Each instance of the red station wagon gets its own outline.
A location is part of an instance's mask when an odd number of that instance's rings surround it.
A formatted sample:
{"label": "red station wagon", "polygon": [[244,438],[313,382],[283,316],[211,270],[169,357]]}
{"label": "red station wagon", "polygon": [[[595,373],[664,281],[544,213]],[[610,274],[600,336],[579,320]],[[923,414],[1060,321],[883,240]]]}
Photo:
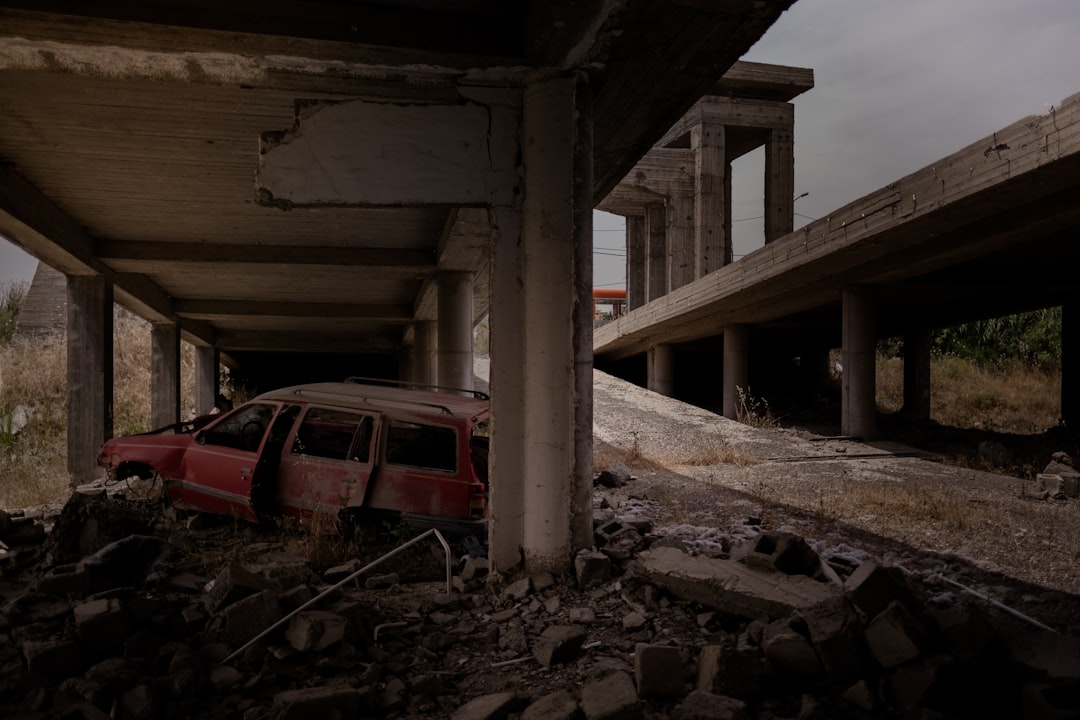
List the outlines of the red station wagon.
{"label": "red station wagon", "polygon": [[147,433],[108,440],[97,458],[112,479],[161,477],[169,500],[179,508],[234,516],[253,521],[275,516],[307,517],[314,513],[381,511],[401,514],[415,529],[434,527],[456,535],[482,533],[485,528],[489,399],[482,393],[456,394],[364,383],[361,378],[344,382],[302,385],[267,392],[225,414]]}

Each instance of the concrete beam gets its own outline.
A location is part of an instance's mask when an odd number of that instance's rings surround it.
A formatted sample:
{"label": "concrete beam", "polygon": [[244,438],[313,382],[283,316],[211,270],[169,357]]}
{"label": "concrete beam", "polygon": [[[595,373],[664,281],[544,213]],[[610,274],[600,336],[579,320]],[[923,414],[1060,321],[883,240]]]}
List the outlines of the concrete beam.
{"label": "concrete beam", "polygon": [[261,204],[284,207],[329,205],[364,206],[433,205],[505,205],[512,202],[517,186],[517,117],[515,109],[471,103],[460,105],[405,105],[358,100],[345,102],[320,103],[299,108],[293,129],[283,133],[263,133],[256,185]]}
{"label": "concrete beam", "polygon": [[422,269],[434,269],[436,262],[435,253],[430,250],[401,248],[333,247],[259,245],[127,241],[111,240],[98,240],[95,245],[95,255],[103,261],[124,261],[126,268],[142,271],[132,266],[132,262],[141,262],[152,268],[162,263],[269,264],[293,266],[314,265],[380,267],[400,267]]}
{"label": "concrete beam", "polygon": [[350,335],[346,337],[329,336],[325,333],[296,331],[232,330],[222,330],[217,335],[219,349],[223,351],[308,352],[373,353],[393,353],[400,347],[399,339],[385,335]]}
{"label": "concrete beam", "polygon": [[341,318],[388,321],[402,321],[412,318],[412,307],[408,305],[387,304],[334,303],[287,302],[283,301],[253,301],[222,299],[178,299],[173,302],[175,313],[183,318],[208,320],[230,317],[302,317]]}
{"label": "concrete beam", "polygon": [[792,129],[794,121],[794,106],[789,103],[755,99],[710,95],[701,98],[687,113],[670,127],[657,144],[660,147],[672,147],[685,142],[685,138],[697,127],[708,122],[718,122],[729,128],[748,128],[769,130],[776,129]]}
{"label": "concrete beam", "polygon": [[875,303],[872,289],[865,286],[852,286],[843,290],[842,347],[842,434],[861,438],[865,441],[873,439],[876,432],[876,346]]}
{"label": "concrete beam", "polygon": [[96,460],[100,448],[113,432],[113,297],[111,283],[104,276],[67,276],[67,468],[72,486],[91,482],[99,473]]}
{"label": "concrete beam", "polygon": [[151,329],[151,372],[150,387],[151,409],[151,424],[155,429],[180,422],[180,391],[181,387],[180,350],[180,335],[178,326],[170,323],[153,323]]}
{"label": "concrete beam", "polygon": [[812,69],[744,61],[737,61],[726,71],[710,94],[788,102],[814,87],[814,73]]}

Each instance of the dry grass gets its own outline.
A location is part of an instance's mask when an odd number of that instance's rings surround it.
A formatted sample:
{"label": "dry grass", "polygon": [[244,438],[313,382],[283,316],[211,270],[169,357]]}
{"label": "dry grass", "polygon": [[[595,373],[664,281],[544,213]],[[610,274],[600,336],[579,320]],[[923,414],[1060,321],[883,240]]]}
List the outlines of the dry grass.
{"label": "dry grass", "polygon": [[[63,336],[56,335],[0,346],[0,418],[8,417],[18,405],[27,409],[29,424],[14,436],[0,430],[0,508],[17,509],[61,499],[69,492],[69,481],[66,468],[66,345]],[[150,325],[123,310],[116,310],[114,331],[114,435],[123,435],[150,430]],[[181,354],[181,414],[185,417],[193,416],[194,378],[194,350],[184,342]]]}
{"label": "dry grass", "polygon": [[[981,368],[972,363],[956,357],[939,357],[931,361],[931,418],[945,426],[1018,434],[1036,434],[1057,426],[1060,416],[1060,372],[1044,370],[1016,362],[997,370]],[[883,412],[897,412],[903,404],[903,361],[897,358],[877,361],[877,402]]]}
{"label": "dry grass", "polygon": [[693,466],[708,466],[724,464],[744,467],[762,462],[751,455],[736,450],[730,444],[722,443],[717,445],[699,449],[686,457],[678,459],[677,464]]}
{"label": "dry grass", "polygon": [[778,426],[779,420],[774,416],[768,403],[764,398],[753,396],[749,388],[737,386],[736,419],[741,423],[761,429],[773,428]]}

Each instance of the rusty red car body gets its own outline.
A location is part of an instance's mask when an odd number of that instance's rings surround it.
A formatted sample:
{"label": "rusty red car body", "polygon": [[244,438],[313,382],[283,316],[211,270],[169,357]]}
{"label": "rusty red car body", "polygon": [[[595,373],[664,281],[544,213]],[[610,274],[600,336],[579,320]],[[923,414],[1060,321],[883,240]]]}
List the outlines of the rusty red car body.
{"label": "rusty red car body", "polygon": [[351,381],[294,386],[265,393],[224,414],[147,433],[107,440],[97,459],[114,481],[132,477],[161,478],[168,498],[176,507],[233,516],[251,521],[277,516],[306,517],[318,512],[362,514],[363,510],[401,513],[414,528],[433,527],[456,534],[484,532],[486,514],[488,398],[481,393],[459,394]]}

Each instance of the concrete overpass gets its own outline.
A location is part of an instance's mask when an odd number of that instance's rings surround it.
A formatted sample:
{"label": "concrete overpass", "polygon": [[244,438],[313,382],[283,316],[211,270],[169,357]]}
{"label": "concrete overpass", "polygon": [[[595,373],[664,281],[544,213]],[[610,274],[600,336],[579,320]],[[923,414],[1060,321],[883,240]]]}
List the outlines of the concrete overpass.
{"label": "concrete overpass", "polygon": [[[875,430],[874,355],[876,338],[905,336],[906,407],[916,419],[929,418],[929,329],[1060,304],[1064,309],[1062,414],[1067,424],[1080,423],[1080,329],[1076,327],[1080,286],[1071,271],[1080,259],[1080,98],[1077,94],[1040,115],[1028,117],[791,233],[792,189],[786,182],[771,196],[766,178],[766,245],[736,262],[714,269],[703,265],[710,230],[693,211],[689,229],[680,233],[671,220],[650,225],[650,213],[662,213],[701,196],[701,178],[725,171],[721,163],[703,169],[700,154],[675,158],[683,171],[672,189],[652,190],[653,202],[620,203],[647,182],[658,164],[672,159],[674,138],[718,104],[706,97],[694,109],[698,113],[669,133],[600,205],[627,215],[628,283],[631,312],[595,331],[594,346],[598,364],[637,363],[651,388],[671,395],[676,376],[707,386],[710,376],[719,379],[724,414],[734,418],[738,387],[754,386],[752,375],[792,371],[786,361],[798,355],[806,382],[813,383],[827,370],[828,349],[843,347],[843,434],[871,437]],[[713,217],[714,227],[730,217],[730,198]],[[769,217],[774,228],[787,223],[786,233],[770,232]],[[678,273],[672,268],[681,264],[695,271]],[[779,172],[766,166],[769,179]]]}
{"label": "concrete overpass", "polygon": [[0,12],[0,233],[68,277],[69,470],[76,483],[93,475],[95,451],[111,432],[111,309],[114,300],[153,322],[153,412],[157,423],[178,418],[179,339],[196,344],[200,411],[210,409],[220,353],[242,363],[254,353],[320,353],[319,358],[377,353],[397,358],[404,376],[458,386],[471,384],[471,327],[489,309],[493,342],[492,559],[497,567],[566,570],[576,549],[591,545],[591,216],[595,197],[604,197],[665,131],[737,61],[794,0],[531,2],[394,0],[352,3],[271,0],[222,4],[205,0],[151,0],[139,3],[2,0]]}

